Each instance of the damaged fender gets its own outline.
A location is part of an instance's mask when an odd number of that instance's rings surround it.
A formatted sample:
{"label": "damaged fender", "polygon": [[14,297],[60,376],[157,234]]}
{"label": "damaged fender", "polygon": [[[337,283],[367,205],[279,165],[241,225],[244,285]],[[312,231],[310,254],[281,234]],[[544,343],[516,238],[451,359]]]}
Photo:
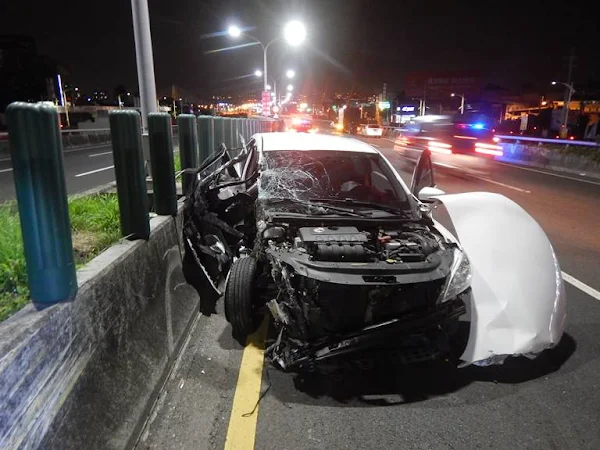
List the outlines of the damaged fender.
{"label": "damaged fender", "polygon": [[541,352],[558,344],[564,331],[566,315],[566,298],[560,267],[550,241],[538,223],[522,208],[516,203],[502,195],[491,193],[477,192],[440,196],[436,198],[446,206],[455,228],[457,237],[468,256],[472,266],[472,302],[470,306],[471,326],[469,340],[462,356],[463,366],[474,364],[483,366],[502,363],[507,356],[523,355],[532,358]]}

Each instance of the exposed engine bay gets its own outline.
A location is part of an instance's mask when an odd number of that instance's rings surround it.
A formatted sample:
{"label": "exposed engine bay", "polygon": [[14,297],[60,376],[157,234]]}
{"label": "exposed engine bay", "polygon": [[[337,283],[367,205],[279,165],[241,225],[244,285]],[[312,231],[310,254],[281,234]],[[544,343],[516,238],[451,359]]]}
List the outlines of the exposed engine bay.
{"label": "exposed engine bay", "polygon": [[277,341],[266,354],[283,369],[297,369],[309,367],[315,362],[343,353],[382,345],[397,349],[398,344],[407,346],[406,360],[411,362],[437,357],[444,349],[438,345],[454,327],[459,316],[465,313],[463,300],[457,298],[443,304],[439,301],[453,262],[453,244],[448,242],[425,223],[405,223],[402,227],[384,228],[369,226],[361,227],[341,225],[300,226],[276,224],[264,227],[255,248],[257,257],[269,264],[271,280],[274,284],[273,298],[266,299],[266,305],[274,318],[279,334]]}

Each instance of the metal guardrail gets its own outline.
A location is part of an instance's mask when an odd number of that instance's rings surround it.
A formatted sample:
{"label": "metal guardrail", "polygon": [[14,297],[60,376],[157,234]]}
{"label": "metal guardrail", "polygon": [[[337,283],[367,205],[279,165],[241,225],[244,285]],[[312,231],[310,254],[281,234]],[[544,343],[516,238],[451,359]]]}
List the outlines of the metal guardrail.
{"label": "metal guardrail", "polygon": [[[106,128],[107,129],[92,129],[70,130],[61,130],[61,136],[62,144],[64,149],[83,148],[101,144],[105,144],[110,142],[110,129]],[[8,133],[0,133],[0,153],[4,153],[8,154]]]}
{"label": "metal guardrail", "polygon": [[[111,142],[110,128],[99,128],[97,129],[87,129],[61,130],[61,136],[63,149],[82,149],[98,145],[107,144]],[[4,155],[8,156],[9,150],[8,145],[8,133],[3,131],[0,135],[0,156]],[[177,125],[172,125],[172,133],[175,140],[177,141],[178,131]]]}
{"label": "metal guardrail", "polygon": [[[517,141],[534,142],[540,145],[545,144],[557,144],[577,146],[597,147],[600,148],[600,142],[587,141],[567,139],[558,139],[546,138],[532,137],[517,135],[503,135],[497,134],[496,137],[503,141]],[[383,136],[388,137],[396,137],[403,132],[401,128],[386,126],[382,126],[383,130]]]}
{"label": "metal guardrail", "polygon": [[509,135],[496,135],[496,137],[504,141],[509,140],[517,141],[536,142],[540,145],[546,143],[555,144],[572,145],[577,146],[600,147],[600,143],[591,141],[586,141],[566,139],[553,139],[533,137]]}

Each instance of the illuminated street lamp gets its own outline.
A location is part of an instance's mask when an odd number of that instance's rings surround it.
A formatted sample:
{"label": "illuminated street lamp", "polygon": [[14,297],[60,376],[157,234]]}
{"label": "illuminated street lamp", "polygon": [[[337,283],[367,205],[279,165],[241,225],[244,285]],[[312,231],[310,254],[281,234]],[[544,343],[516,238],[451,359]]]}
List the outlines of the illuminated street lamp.
{"label": "illuminated street lamp", "polygon": [[264,73],[260,70],[255,70],[254,75],[257,77],[261,77],[263,74]]}
{"label": "illuminated street lamp", "polygon": [[240,36],[242,34],[241,30],[238,26],[232,25],[228,27],[228,34],[232,37],[236,38]]}
{"label": "illuminated street lamp", "polygon": [[561,137],[566,138],[568,133],[567,125],[568,123],[568,119],[569,107],[572,95],[572,94],[576,92],[572,84],[567,83],[558,81],[552,81],[552,85],[560,84],[564,86],[568,89],[567,99],[564,106],[564,110],[565,110],[561,126]]}
{"label": "illuminated street lamp", "polygon": [[294,78],[295,74],[295,71],[291,69],[288,69],[286,72],[286,77],[292,79],[290,78]]}
{"label": "illuminated street lamp", "polygon": [[455,97],[457,96],[461,98],[461,104],[460,108],[461,114],[462,116],[464,113],[465,99],[464,95],[459,94],[451,93],[451,97]]}
{"label": "illuminated street lamp", "polygon": [[292,92],[294,88],[292,84],[289,84],[286,89],[287,89],[288,92]]}
{"label": "illuminated street lamp", "polygon": [[295,47],[301,44],[306,39],[306,30],[304,26],[301,22],[295,20],[290,22],[284,27],[283,36],[278,36],[266,44],[253,36],[243,32],[241,28],[235,25],[229,26],[228,31],[230,37],[237,38],[243,35],[261,46],[263,50],[263,63],[264,89],[266,92],[268,81],[267,58],[268,48],[275,42],[283,38],[286,40],[289,45]]}
{"label": "illuminated street lamp", "polygon": [[289,45],[293,46],[297,46],[301,44],[305,40],[306,36],[306,31],[305,26],[300,22],[295,20],[288,23],[284,29],[284,36]]}

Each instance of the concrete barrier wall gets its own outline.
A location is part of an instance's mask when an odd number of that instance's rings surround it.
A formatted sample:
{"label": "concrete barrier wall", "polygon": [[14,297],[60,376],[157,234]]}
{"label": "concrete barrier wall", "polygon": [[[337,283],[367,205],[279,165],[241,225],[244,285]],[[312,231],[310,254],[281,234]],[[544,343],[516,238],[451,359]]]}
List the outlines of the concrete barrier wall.
{"label": "concrete barrier wall", "polygon": [[104,252],[78,272],[79,292],[74,302],[56,305],[41,311],[28,306],[0,325],[0,449],[119,449],[133,444],[189,328],[198,317],[199,299],[194,289],[185,283],[181,269],[181,203],[178,217],[156,217],[151,220],[152,233],[149,241],[123,241]]}

